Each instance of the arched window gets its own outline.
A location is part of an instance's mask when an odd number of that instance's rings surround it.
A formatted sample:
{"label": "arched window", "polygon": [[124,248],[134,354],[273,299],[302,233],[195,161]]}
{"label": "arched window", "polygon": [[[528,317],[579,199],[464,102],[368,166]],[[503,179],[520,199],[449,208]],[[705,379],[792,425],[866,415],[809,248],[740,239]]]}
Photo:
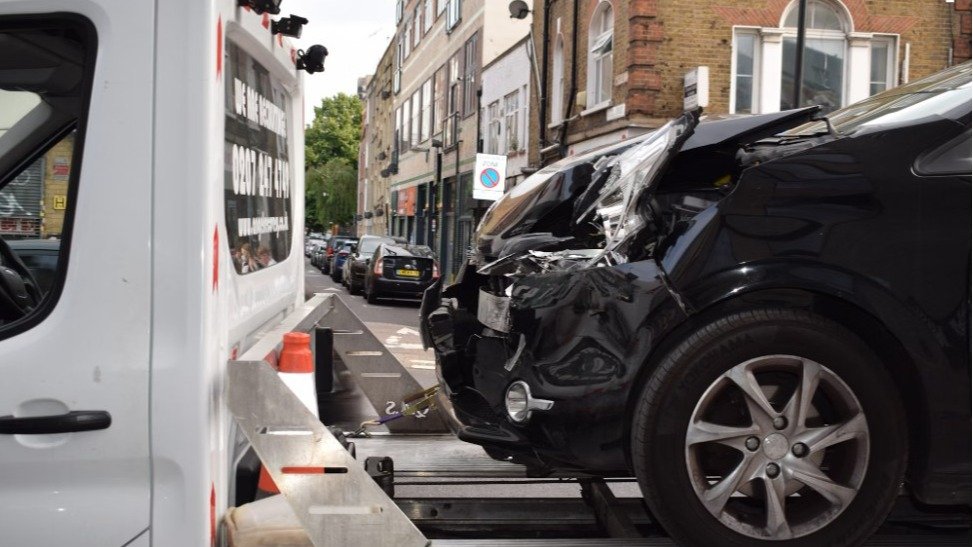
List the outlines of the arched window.
{"label": "arched window", "polygon": [[589,109],[606,104],[610,103],[613,79],[613,32],[614,15],[611,3],[607,1],[603,1],[595,8],[589,28],[589,41],[587,83],[587,108]]}
{"label": "arched window", "polygon": [[799,0],[792,0],[782,13],[777,27],[735,26],[734,30],[730,108],[734,112],[775,112],[779,110],[820,104],[826,112],[856,102],[895,85],[899,42],[897,34],[874,33],[870,28],[857,28],[850,12],[840,0],[808,0],[805,21],[805,41],[800,104],[794,104]]}
{"label": "arched window", "polygon": [[826,0],[808,0],[805,23],[806,31],[804,54],[802,105],[793,105],[798,14],[798,1],[794,0],[785,13],[782,25],[785,31],[783,39],[781,93],[781,110],[815,104],[820,105],[828,112],[844,105],[846,67],[847,34],[852,28],[851,21],[842,8]]}
{"label": "arched window", "polygon": [[554,48],[553,59],[553,86],[550,103],[551,111],[550,119],[552,124],[558,124],[563,120],[564,108],[563,110],[564,80],[564,43],[563,36],[558,34]]}

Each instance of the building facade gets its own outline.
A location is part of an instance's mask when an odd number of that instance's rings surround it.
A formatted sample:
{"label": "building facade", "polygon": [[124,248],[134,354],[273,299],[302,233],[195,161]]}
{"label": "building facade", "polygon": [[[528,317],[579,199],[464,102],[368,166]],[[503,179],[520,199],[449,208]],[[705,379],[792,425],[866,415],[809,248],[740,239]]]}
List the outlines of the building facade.
{"label": "building facade", "polygon": [[387,235],[390,229],[389,218],[390,212],[388,164],[393,152],[394,143],[392,79],[395,48],[393,43],[388,46],[371,77],[361,83],[359,93],[363,106],[361,141],[359,153],[358,208],[356,218],[357,235]]}
{"label": "building facade", "polygon": [[483,153],[506,156],[506,189],[510,188],[525,177],[524,170],[529,167],[528,156],[528,127],[531,115],[531,82],[536,73],[532,68],[529,36],[525,36],[519,42],[485,66],[483,72],[482,91],[480,99],[481,114],[480,135]]}
{"label": "building facade", "polygon": [[[456,272],[467,252],[475,223],[489,203],[472,200],[472,171],[480,142],[480,99],[483,68],[529,33],[530,21],[510,19],[506,3],[482,0],[399,0],[396,10],[397,29],[391,44],[391,105],[388,138],[391,144],[387,159],[380,166],[388,185],[388,233],[406,238],[413,243],[429,245],[438,254],[445,276]],[[374,131],[370,123],[363,139],[370,140]],[[372,188],[382,188],[368,176]],[[377,203],[381,198],[374,194],[370,203]]]}
{"label": "building facade", "polygon": [[[531,128],[531,141],[538,144],[530,159],[535,166],[636,135],[656,127],[683,110],[684,76],[695,67],[708,67],[709,99],[706,113],[764,113],[793,108],[794,90],[798,0],[716,0],[712,2],[687,2],[671,0],[535,0],[533,23],[544,91],[533,98],[540,111]],[[807,0],[802,105],[819,104],[827,111],[852,103],[889,88],[970,58],[970,1],[931,0]]]}

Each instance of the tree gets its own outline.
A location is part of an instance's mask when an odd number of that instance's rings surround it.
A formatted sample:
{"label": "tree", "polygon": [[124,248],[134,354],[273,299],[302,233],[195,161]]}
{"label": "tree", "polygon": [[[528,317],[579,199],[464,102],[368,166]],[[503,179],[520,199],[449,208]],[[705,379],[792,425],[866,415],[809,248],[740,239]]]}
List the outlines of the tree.
{"label": "tree", "polygon": [[357,171],[345,158],[333,158],[320,167],[311,167],[306,174],[307,197],[306,201],[308,214],[307,225],[325,228],[334,224],[348,225],[352,223],[356,211]]}
{"label": "tree", "polygon": [[321,106],[315,108],[315,117],[305,131],[306,154],[306,163],[309,168],[321,166],[335,158],[345,158],[357,170],[361,136],[362,104],[358,97],[339,92],[336,96],[323,99]]}
{"label": "tree", "polygon": [[358,97],[339,92],[336,96],[323,99],[321,105],[315,108],[315,117],[305,131],[306,205],[306,227],[325,230],[333,224],[351,224],[356,211],[357,173],[362,121],[362,104]]}

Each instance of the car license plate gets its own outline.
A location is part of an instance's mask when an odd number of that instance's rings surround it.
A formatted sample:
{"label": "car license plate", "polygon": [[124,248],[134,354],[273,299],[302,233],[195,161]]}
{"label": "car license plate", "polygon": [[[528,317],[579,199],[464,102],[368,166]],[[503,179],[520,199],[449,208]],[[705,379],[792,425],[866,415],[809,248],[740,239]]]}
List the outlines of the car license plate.
{"label": "car license plate", "polygon": [[412,269],[397,269],[395,274],[401,277],[413,277],[417,278],[420,277],[420,271]]}

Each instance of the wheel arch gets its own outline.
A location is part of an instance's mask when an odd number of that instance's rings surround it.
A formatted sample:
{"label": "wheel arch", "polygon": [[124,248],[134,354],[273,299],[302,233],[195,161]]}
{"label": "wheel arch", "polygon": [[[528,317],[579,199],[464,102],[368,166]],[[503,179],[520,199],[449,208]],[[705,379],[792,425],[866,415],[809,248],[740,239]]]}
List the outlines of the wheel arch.
{"label": "wheel arch", "polygon": [[[652,350],[640,370],[630,390],[625,412],[626,432],[631,430],[633,412],[645,385],[654,370],[666,355],[701,327],[721,317],[737,312],[769,307],[802,309],[837,323],[856,335],[876,354],[891,376],[904,407],[908,419],[907,430],[909,447],[907,475],[908,482],[921,479],[926,458],[925,450],[929,441],[929,405],[923,389],[916,389],[923,381],[919,366],[900,339],[879,318],[862,307],[843,298],[807,289],[791,288],[775,288],[743,291],[699,309],[669,331]],[[625,452],[631,467],[631,435],[625,437]]]}

